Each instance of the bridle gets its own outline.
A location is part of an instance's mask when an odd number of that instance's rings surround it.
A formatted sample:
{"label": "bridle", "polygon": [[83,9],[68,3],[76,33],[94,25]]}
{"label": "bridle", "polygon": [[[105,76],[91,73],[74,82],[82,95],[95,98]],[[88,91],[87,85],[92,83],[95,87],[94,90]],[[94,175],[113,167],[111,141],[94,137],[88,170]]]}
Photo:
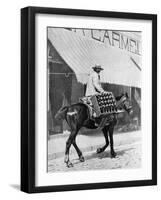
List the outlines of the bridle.
{"label": "bridle", "polygon": [[[117,101],[117,107],[120,107],[120,106],[122,107],[121,105],[123,105],[124,110],[126,110],[129,113],[131,112],[131,108],[132,108],[132,106],[129,106],[129,103],[127,102],[127,98],[128,98],[126,95],[124,95],[120,98],[120,100]],[[128,104],[128,105],[127,105]]]}

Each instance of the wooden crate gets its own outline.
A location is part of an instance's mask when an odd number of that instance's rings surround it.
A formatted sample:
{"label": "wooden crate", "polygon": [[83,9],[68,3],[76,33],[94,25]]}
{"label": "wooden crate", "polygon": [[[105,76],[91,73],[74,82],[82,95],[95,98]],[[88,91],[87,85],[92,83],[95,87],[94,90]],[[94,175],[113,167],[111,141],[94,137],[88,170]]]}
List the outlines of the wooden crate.
{"label": "wooden crate", "polygon": [[106,93],[94,95],[91,98],[92,104],[94,109],[96,113],[97,118],[98,117],[103,116],[110,114],[118,112],[117,111],[116,105],[116,101],[114,96],[112,92],[106,92]]}

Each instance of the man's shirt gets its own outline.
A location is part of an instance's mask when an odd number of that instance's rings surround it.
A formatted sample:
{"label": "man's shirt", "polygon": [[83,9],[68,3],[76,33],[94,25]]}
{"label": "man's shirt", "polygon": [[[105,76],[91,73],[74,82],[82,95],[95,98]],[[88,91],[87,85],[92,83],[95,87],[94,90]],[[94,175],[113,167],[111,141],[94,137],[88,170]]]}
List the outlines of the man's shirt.
{"label": "man's shirt", "polygon": [[104,91],[102,87],[101,86],[100,80],[100,76],[97,72],[93,71],[90,75],[87,83],[86,93],[85,96],[96,95],[94,94],[100,93]]}

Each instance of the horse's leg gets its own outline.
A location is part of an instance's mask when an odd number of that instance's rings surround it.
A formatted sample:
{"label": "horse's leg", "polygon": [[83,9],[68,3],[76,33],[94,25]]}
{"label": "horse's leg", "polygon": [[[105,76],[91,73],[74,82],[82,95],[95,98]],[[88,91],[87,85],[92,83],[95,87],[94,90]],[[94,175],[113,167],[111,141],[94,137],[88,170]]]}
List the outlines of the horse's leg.
{"label": "horse's leg", "polygon": [[73,145],[75,149],[76,150],[79,157],[79,160],[82,162],[84,162],[84,158],[82,152],[81,151],[77,145],[75,139],[73,141]]}
{"label": "horse's leg", "polygon": [[97,153],[101,153],[101,152],[105,151],[105,150],[108,146],[109,145],[108,132],[108,126],[105,126],[102,130],[103,133],[105,138],[105,145],[104,146],[97,149]]}
{"label": "horse's leg", "polygon": [[67,167],[72,167],[73,165],[70,161],[69,156],[69,152],[71,145],[72,144],[77,133],[77,131],[73,131],[75,130],[71,131],[71,133],[66,143],[65,157],[64,161],[67,165]]}
{"label": "horse's leg", "polygon": [[111,125],[109,127],[109,132],[110,142],[111,152],[111,156],[112,158],[116,157],[116,153],[115,153],[114,149],[113,145],[114,147],[113,142],[113,137],[114,127],[115,126]]}

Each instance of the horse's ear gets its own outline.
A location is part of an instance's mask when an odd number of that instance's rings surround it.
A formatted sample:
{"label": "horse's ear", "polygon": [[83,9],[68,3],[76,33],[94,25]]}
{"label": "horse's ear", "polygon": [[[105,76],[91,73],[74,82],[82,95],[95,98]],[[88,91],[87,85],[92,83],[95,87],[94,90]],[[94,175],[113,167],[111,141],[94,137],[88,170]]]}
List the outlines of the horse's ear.
{"label": "horse's ear", "polygon": [[116,101],[119,101],[123,95],[122,93],[120,96],[115,97]]}
{"label": "horse's ear", "polygon": [[117,100],[115,101],[119,101],[120,97],[118,96],[114,98]]}
{"label": "horse's ear", "polygon": [[125,94],[126,98],[129,98],[127,91]]}

